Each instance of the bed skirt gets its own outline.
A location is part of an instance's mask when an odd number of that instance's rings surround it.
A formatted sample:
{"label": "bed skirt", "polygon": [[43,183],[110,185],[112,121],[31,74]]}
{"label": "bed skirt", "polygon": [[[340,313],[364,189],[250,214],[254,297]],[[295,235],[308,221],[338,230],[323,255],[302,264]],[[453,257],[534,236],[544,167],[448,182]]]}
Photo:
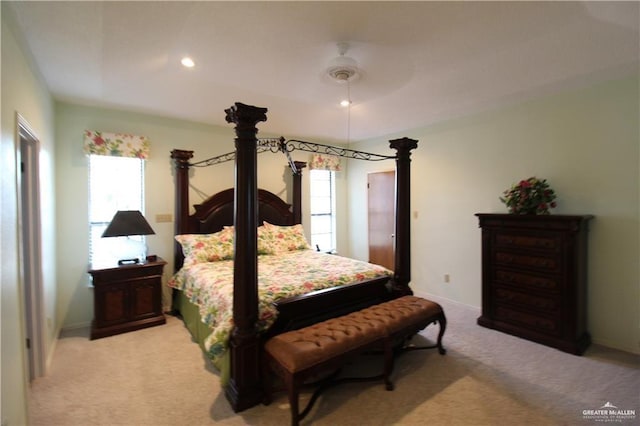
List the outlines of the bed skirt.
{"label": "bed skirt", "polygon": [[174,289],[173,304],[173,309],[182,319],[192,338],[200,347],[205,357],[209,359],[220,374],[221,386],[226,385],[229,379],[230,368],[229,363],[228,351],[226,351],[219,362],[214,362],[207,354],[204,342],[211,332],[210,326],[202,322],[198,307],[194,304],[190,302],[188,298],[180,291]]}

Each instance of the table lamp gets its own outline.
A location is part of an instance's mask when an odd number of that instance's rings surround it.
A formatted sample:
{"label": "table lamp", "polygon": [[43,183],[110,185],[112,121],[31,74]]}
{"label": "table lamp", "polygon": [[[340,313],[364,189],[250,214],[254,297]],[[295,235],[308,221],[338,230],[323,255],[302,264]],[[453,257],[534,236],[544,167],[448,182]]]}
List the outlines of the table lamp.
{"label": "table lamp", "polygon": [[[155,233],[140,211],[134,210],[118,210],[102,235],[102,237],[117,237],[139,235],[150,235]],[[135,258],[129,259],[122,259],[118,261],[118,265],[131,264],[136,264],[146,259],[143,253],[142,259]]]}

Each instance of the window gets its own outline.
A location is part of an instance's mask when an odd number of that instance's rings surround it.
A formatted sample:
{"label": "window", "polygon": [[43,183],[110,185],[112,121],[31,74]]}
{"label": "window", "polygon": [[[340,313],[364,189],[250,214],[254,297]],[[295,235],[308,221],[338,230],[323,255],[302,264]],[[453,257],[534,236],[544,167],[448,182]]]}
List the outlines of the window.
{"label": "window", "polygon": [[327,252],[335,250],[335,172],[328,170],[323,170],[315,169],[310,171],[310,202],[311,224],[311,242],[313,247],[317,248],[321,251]]}
{"label": "window", "polygon": [[143,236],[101,238],[102,234],[118,210],[135,210],[144,211],[144,160],[139,158],[96,155],[89,155],[89,222],[90,230],[89,243],[90,261],[91,265],[113,265],[120,259],[138,258],[144,251],[146,244]]}

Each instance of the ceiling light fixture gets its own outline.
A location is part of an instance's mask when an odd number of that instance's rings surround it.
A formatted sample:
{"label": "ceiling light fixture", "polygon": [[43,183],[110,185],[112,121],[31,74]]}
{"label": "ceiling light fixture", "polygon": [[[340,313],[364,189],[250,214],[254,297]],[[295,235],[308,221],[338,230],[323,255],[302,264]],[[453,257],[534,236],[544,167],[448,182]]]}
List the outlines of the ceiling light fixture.
{"label": "ceiling light fixture", "polygon": [[326,73],[332,80],[340,84],[346,84],[347,88],[347,94],[346,98],[340,102],[340,106],[347,108],[347,145],[350,141],[350,116],[352,101],[350,91],[350,86],[352,82],[360,78],[361,74],[356,61],[352,58],[346,55],[349,48],[349,44],[345,42],[341,42],[337,44],[339,56],[333,59]]}
{"label": "ceiling light fixture", "polygon": [[193,59],[187,56],[181,59],[181,63],[184,67],[189,68],[193,68],[195,65]]}
{"label": "ceiling light fixture", "polygon": [[350,107],[352,103],[350,91],[350,79],[347,79],[346,82],[347,87],[347,91],[346,98],[341,101],[340,104],[343,107]]}

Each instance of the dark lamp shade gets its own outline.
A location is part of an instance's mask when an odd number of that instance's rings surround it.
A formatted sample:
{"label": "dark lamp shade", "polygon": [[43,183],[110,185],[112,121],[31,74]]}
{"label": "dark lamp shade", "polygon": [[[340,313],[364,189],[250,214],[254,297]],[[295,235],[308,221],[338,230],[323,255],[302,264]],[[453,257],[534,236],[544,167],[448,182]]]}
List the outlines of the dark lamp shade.
{"label": "dark lamp shade", "polygon": [[114,237],[136,235],[146,235],[155,234],[155,233],[140,211],[117,211],[112,220],[102,235],[102,237]]}

